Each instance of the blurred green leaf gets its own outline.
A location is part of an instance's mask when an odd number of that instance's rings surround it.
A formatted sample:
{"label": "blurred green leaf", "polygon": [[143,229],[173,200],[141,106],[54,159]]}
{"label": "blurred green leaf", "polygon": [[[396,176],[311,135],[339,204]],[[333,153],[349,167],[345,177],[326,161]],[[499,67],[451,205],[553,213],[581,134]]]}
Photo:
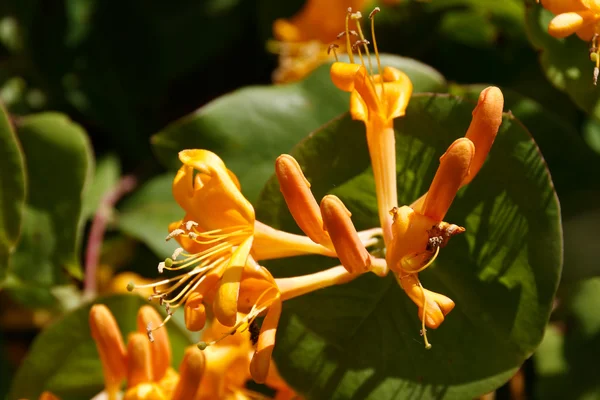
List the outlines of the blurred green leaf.
{"label": "blurred green leaf", "polygon": [[572,100],[584,111],[598,118],[600,117],[600,107],[598,106],[599,94],[597,87],[593,85],[593,64],[589,58],[588,44],[574,35],[561,39],[554,38],[547,33],[548,22],[555,16],[539,4],[530,4],[526,10],[526,25],[529,38],[533,46],[539,50],[539,57],[542,68],[550,82],[559,89],[567,93]]}
{"label": "blurred green leaf", "polygon": [[[438,398],[461,399],[473,398],[495,389],[510,378],[541,341],[552,305],[562,266],[562,237],[558,202],[547,170],[537,147],[521,123],[509,114],[505,118],[487,162],[472,183],[460,191],[448,213],[447,220],[466,227],[466,233],[453,239],[441,252],[434,265],[420,274],[424,287],[451,297],[457,305],[439,329],[428,331],[433,348],[427,351],[419,334],[420,323],[416,308],[391,276],[383,279],[368,274],[349,284],[327,288],[285,303],[278,331],[275,359],[282,374],[291,385],[310,398],[347,399]],[[317,200],[327,193],[337,194],[350,210],[357,230],[378,226],[373,178],[369,165],[363,125],[345,115],[318,130],[296,147],[292,153],[303,167]],[[409,204],[427,190],[438,165],[438,158],[456,138],[463,136],[469,124],[474,105],[451,96],[421,94],[412,98],[405,117],[395,122],[398,169],[398,192],[400,204]],[[287,210],[276,180],[272,179],[265,188],[258,203],[257,215],[260,220],[285,230],[299,231]],[[274,274],[297,275],[325,268],[333,262],[313,256],[268,263]]]}
{"label": "blurred green leaf", "polygon": [[[21,238],[9,265],[9,278],[6,285],[15,296],[31,305],[36,305],[34,298],[45,299],[40,305],[47,305],[51,298],[49,288],[55,285],[69,282],[65,272],[78,279],[83,276],[78,258],[83,224],[82,212],[84,191],[91,178],[93,162],[91,149],[85,131],[62,114],[52,113],[42,113],[21,118],[16,121],[17,132],[25,157],[28,182],[28,195]],[[32,291],[37,292],[37,296],[32,297]],[[24,293],[18,294],[21,289]]]}
{"label": "blurred green leaf", "polygon": [[[177,158],[178,151],[188,148],[204,148],[218,153],[232,171],[237,175],[246,196],[251,201],[256,200],[260,189],[274,170],[273,163],[278,155],[289,150],[312,131],[349,108],[349,94],[339,90],[331,82],[328,65],[322,66],[303,81],[289,85],[252,87],[239,90],[215,100],[191,114],[171,124],[152,138],[154,149],[159,159],[170,168],[178,168],[180,164]],[[382,55],[382,64],[392,66],[402,70],[412,79],[415,92],[423,91],[440,92],[446,89],[445,80],[437,71],[415,60],[389,55]]]}
{"label": "blurred green leaf", "polygon": [[100,159],[96,165],[94,177],[90,186],[85,194],[83,206],[83,218],[85,219],[93,217],[103,197],[106,193],[117,185],[121,172],[121,168],[119,159],[114,154],[110,154]]}
{"label": "blurred green leaf", "polygon": [[174,241],[165,241],[168,234],[168,224],[183,219],[184,213],[172,196],[171,188],[174,176],[169,173],[155,178],[145,184],[121,204],[117,222],[119,229],[149,246],[160,258],[170,257],[178,244]]}
{"label": "blurred green leaf", "polygon": [[[92,304],[86,304],[61,318],[42,332],[35,340],[28,355],[15,376],[8,399],[37,399],[42,391],[48,390],[63,400],[88,399],[103,390],[103,379],[101,363],[89,327],[89,311]],[[95,303],[105,304],[114,314],[122,334],[126,338],[128,333],[136,330],[136,316],[139,308],[148,303],[139,296],[128,294],[120,294],[97,299]],[[173,355],[172,366],[177,367],[180,363],[186,346],[191,344],[184,331],[177,329],[176,324],[167,324]]]}
{"label": "blurred green leaf", "polygon": [[600,397],[600,383],[597,378],[597,356],[600,352],[600,315],[596,311],[600,305],[600,278],[594,278],[565,288],[557,314],[562,318],[557,324],[548,327],[542,343],[534,355],[537,379],[535,383],[536,399],[571,399],[575,400],[590,399],[596,399]]}
{"label": "blurred green leaf", "polygon": [[0,199],[0,284],[4,280],[10,256],[16,245],[20,234],[26,190],[24,162],[19,144],[12,127],[7,113],[1,103],[0,104]]}

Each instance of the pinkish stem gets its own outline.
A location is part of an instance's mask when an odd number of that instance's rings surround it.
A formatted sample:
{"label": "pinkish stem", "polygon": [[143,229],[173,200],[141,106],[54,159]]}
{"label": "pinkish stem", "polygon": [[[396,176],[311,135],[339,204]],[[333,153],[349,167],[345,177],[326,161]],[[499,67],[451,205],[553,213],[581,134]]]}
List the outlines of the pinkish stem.
{"label": "pinkish stem", "polygon": [[97,287],[96,279],[98,262],[100,257],[100,253],[106,228],[111,211],[121,197],[133,190],[137,183],[136,178],[130,174],[121,178],[115,186],[104,194],[97,209],[93,220],[91,226],[86,249],[85,262],[85,276],[84,295],[92,297],[96,295]]}

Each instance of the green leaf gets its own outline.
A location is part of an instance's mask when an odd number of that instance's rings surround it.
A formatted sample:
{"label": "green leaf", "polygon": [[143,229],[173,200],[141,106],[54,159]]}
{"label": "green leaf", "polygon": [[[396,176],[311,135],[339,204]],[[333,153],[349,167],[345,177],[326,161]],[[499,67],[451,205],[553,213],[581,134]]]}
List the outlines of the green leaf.
{"label": "green leaf", "polygon": [[[42,391],[47,390],[58,396],[62,400],[90,398],[104,389],[101,363],[89,327],[89,311],[92,304],[86,304],[61,318],[42,332],[35,340],[26,358],[17,373],[12,385],[9,400],[22,398],[37,399]],[[147,302],[139,296],[128,294],[120,294],[97,299],[95,303],[105,304],[114,314],[124,339],[128,333],[136,330],[136,317],[138,309]],[[177,367],[180,363],[186,346],[191,344],[185,333],[177,328],[175,324],[167,324],[173,355],[172,366]]]}
{"label": "green leaf", "polygon": [[174,176],[169,173],[155,178],[148,182],[123,202],[121,206],[117,222],[119,229],[149,246],[160,258],[170,257],[178,244],[174,241],[165,241],[168,234],[168,225],[183,218],[184,212],[173,198],[171,188]]}
{"label": "green leaf", "polygon": [[[434,398],[464,399],[477,397],[496,388],[509,379],[540,342],[549,316],[562,265],[562,239],[559,207],[549,174],[535,144],[521,123],[509,114],[505,118],[487,162],[472,183],[459,192],[447,217],[448,221],[466,227],[466,233],[453,239],[441,252],[434,265],[420,274],[424,287],[448,296],[455,301],[456,307],[437,330],[427,332],[434,348],[425,351],[416,308],[392,277],[380,278],[370,274],[347,284],[324,289],[285,303],[278,331],[275,359],[284,377],[307,398],[351,399]],[[303,167],[317,200],[327,193],[337,194],[350,210],[357,230],[378,226],[372,173],[369,167],[364,126],[345,115],[315,132],[291,152]],[[412,98],[405,117],[395,121],[399,204],[409,204],[427,190],[439,163],[438,159],[453,140],[464,135],[470,121],[473,104],[450,96],[421,94]],[[286,209],[276,181],[272,179],[265,188],[257,207],[259,220],[285,230],[299,231]],[[274,274],[298,275],[324,268],[335,261],[304,257],[268,263]]]}
{"label": "green leaf", "polygon": [[600,107],[598,106],[599,94],[597,87],[593,85],[593,72],[594,66],[589,57],[588,44],[574,35],[561,39],[554,38],[547,33],[548,22],[555,16],[539,4],[531,4],[526,10],[526,25],[529,38],[533,46],[540,50],[540,63],[545,74],[555,87],[567,93],[572,100],[583,110],[596,117],[600,117]]}
{"label": "green leaf", "polygon": [[535,388],[536,398],[543,399],[597,399],[600,395],[600,384],[595,374],[597,363],[597,356],[600,352],[600,316],[596,311],[600,305],[600,278],[594,278],[565,288],[561,304],[556,313],[562,318],[556,325],[550,325],[546,331],[544,339],[533,358],[536,370],[536,377]]}
{"label": "green leaf", "polygon": [[[22,146],[25,157],[28,182],[28,196],[21,237],[9,266],[9,278],[5,286],[13,291],[14,295],[30,305],[48,305],[52,297],[48,290],[52,286],[67,282],[66,272],[77,279],[82,277],[81,267],[78,258],[83,224],[82,211],[85,188],[91,177],[93,162],[91,149],[85,131],[63,115],[54,113],[43,113],[29,116],[17,120],[17,134]],[[47,299],[39,303],[30,296],[30,291],[37,292],[36,299]],[[20,289],[27,292],[19,294]]]}
{"label": "green leaf", "polygon": [[0,284],[4,279],[9,260],[9,256],[13,252],[20,234],[25,197],[25,179],[24,162],[18,142],[9,120],[9,115],[0,103],[0,172],[0,205]]}
{"label": "green leaf", "polygon": [[[171,124],[152,138],[154,149],[159,159],[170,168],[178,168],[180,164],[177,158],[178,151],[189,148],[203,148],[215,151],[238,177],[247,198],[251,201],[255,201],[260,190],[273,171],[273,160],[280,154],[288,151],[300,140],[326,122],[349,108],[349,94],[341,91],[332,84],[329,74],[329,65],[319,68],[305,80],[294,84],[275,86],[260,86],[241,89],[219,98],[187,116]],[[416,91],[445,91],[445,81],[439,73],[431,68],[414,60],[385,54],[381,63],[403,70],[412,80]]]}
{"label": "green leaf", "polygon": [[114,154],[110,154],[99,160],[96,166],[92,183],[85,194],[83,208],[83,218],[87,219],[93,217],[103,197],[106,193],[117,185],[121,172],[121,168],[119,159]]}

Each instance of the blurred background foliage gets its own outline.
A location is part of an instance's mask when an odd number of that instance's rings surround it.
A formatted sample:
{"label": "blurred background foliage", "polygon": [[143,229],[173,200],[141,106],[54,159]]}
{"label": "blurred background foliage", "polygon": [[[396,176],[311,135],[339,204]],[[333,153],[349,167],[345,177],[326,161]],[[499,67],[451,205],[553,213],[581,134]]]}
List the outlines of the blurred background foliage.
{"label": "blurred background foliage", "polygon": [[[0,327],[0,396],[7,395],[14,373],[40,329],[87,299],[82,282],[91,219],[101,210],[109,228],[100,254],[97,281],[99,292],[115,292],[111,278],[120,271],[131,271],[149,278],[156,276],[156,260],[171,253],[173,247],[163,241],[167,224],[183,216],[169,193],[176,151],[186,146],[200,146],[219,152],[233,171],[239,174],[245,191],[253,202],[272,172],[271,161],[278,153],[289,151],[299,139],[347,109],[347,95],[331,87],[327,67],[319,68],[305,80],[288,86],[268,87],[278,57],[266,50],[274,19],[292,17],[302,6],[303,0],[179,0],[171,3],[135,0],[117,2],[94,0],[5,0],[0,3],[0,99],[6,111],[0,114],[0,140],[11,144],[18,137],[19,146],[2,146],[0,164],[2,191],[13,195],[11,204],[4,202],[0,225],[8,235],[0,238]],[[506,96],[505,110],[513,113],[533,135],[550,170],[561,204],[564,232],[564,269],[555,311],[540,349],[523,369],[527,387],[519,392],[533,398],[564,398],[560,388],[577,387],[582,390],[569,393],[569,398],[600,398],[600,387],[593,383],[593,350],[599,347],[597,300],[600,246],[596,246],[600,219],[600,120],[595,106],[599,91],[591,82],[591,70],[585,43],[575,38],[559,41],[544,33],[550,14],[530,0],[404,0],[385,7],[377,21],[378,45],[383,52],[419,60],[392,59],[414,79],[416,91],[447,92],[475,100],[482,85],[498,85]],[[286,109],[280,121],[273,119],[269,111],[281,104],[278,98],[317,102],[319,112],[313,115],[300,107]],[[106,203],[106,193],[116,188],[126,175],[138,184],[118,205]],[[274,125],[264,131],[244,131],[249,121],[222,117],[236,113]],[[501,388],[499,396],[515,395],[514,384]],[[247,85],[266,85],[238,90]]]}

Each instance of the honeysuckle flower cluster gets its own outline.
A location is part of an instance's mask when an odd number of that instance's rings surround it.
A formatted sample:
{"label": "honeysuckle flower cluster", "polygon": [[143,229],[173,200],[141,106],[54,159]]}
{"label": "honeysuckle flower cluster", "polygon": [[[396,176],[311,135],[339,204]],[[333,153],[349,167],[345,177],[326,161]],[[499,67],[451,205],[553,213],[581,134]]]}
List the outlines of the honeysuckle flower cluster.
{"label": "honeysuckle flower cluster", "polygon": [[[114,317],[106,306],[99,304],[92,306],[89,316],[90,329],[101,359],[105,385],[104,393],[109,400],[120,398],[122,381],[126,381],[126,388],[122,398],[126,400],[192,400],[231,399],[242,400],[260,397],[244,387],[250,376],[248,370],[250,356],[253,351],[249,332],[227,338],[203,352],[196,346],[191,346],[186,349],[178,371],[171,368],[171,348],[166,330],[158,330],[151,335],[152,341],[147,339],[147,329],[154,324],[161,324],[162,318],[152,306],[144,306],[139,310],[137,320],[137,331],[129,334],[126,346]],[[297,397],[292,389],[282,380],[273,365],[265,383],[276,391],[276,398],[282,400]],[[207,341],[223,333],[227,329],[216,323],[202,333]]]}
{"label": "honeysuckle flower cluster", "polygon": [[[291,155],[283,154],[275,160],[275,173],[288,209],[305,236],[288,233],[268,226],[256,220],[253,207],[243,195],[237,178],[217,155],[207,150],[193,149],[180,151],[179,158],[182,164],[173,182],[173,196],[184,211],[183,219],[170,224],[167,240],[176,240],[180,246],[172,256],[159,264],[159,273],[174,272],[178,274],[150,284],[130,284],[128,290],[153,288],[151,298],[165,307],[168,315],[164,321],[145,326],[150,338],[168,321],[177,308],[183,308],[185,323],[189,330],[206,332],[197,347],[209,356],[219,346],[245,335],[250,335],[249,357],[247,368],[255,382],[268,382],[273,370],[271,358],[276,339],[276,331],[284,301],[313,291],[348,282],[369,271],[383,278],[391,270],[401,287],[416,305],[421,320],[425,346],[430,348],[425,329],[439,327],[455,303],[445,295],[426,290],[419,281],[419,273],[431,265],[452,236],[461,233],[466,229],[443,220],[458,190],[474,178],[485,161],[502,120],[503,96],[499,88],[491,87],[482,91],[466,136],[454,141],[440,159],[440,164],[427,193],[410,205],[398,205],[397,194],[394,119],[404,116],[412,93],[412,84],[407,75],[395,68],[381,66],[373,28],[371,37],[375,62],[371,61],[369,45],[360,27],[361,14],[347,9],[343,33],[337,36],[350,49],[349,62],[334,62],[331,67],[331,80],[340,89],[351,93],[350,110],[352,117],[364,123],[376,188],[379,226],[359,232],[354,228],[349,211],[337,196],[327,195],[317,202],[298,162]],[[259,263],[263,260],[300,256],[310,254],[339,259],[340,265],[308,275],[276,279]],[[369,252],[382,241],[385,245],[385,259],[375,255],[383,252]],[[377,7],[369,16],[372,21],[378,11]]]}
{"label": "honeysuckle flower cluster", "polygon": [[571,35],[575,33],[580,39],[590,43],[590,59],[595,65],[593,75],[593,81],[596,86],[600,71],[600,57],[598,51],[598,39],[600,32],[600,1],[596,0],[541,0],[542,6],[552,12],[556,16],[549,22],[548,29],[549,34],[557,38],[563,38]]}

